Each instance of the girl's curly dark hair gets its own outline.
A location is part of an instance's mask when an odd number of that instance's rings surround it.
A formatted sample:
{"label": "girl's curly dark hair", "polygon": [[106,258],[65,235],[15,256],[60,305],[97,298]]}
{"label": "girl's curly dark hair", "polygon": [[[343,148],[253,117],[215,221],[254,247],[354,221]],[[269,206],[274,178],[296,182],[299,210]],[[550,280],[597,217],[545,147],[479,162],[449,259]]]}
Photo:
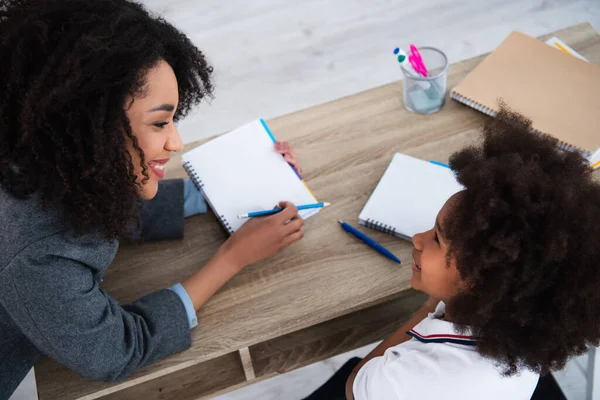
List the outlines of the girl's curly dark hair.
{"label": "girl's curly dark hair", "polygon": [[569,357],[583,353],[588,345],[599,345],[600,334],[600,185],[594,182],[589,164],[579,153],[559,150],[557,140],[532,133],[530,120],[503,107],[497,118],[486,124],[483,131],[483,144],[461,150],[451,157],[450,166],[466,189],[452,206],[444,222],[444,236],[450,244],[449,257],[455,258],[460,276],[464,279],[467,289],[448,303],[452,321],[463,329],[470,328],[477,339],[479,354],[498,361],[508,376],[524,368],[541,373],[562,368]]}
{"label": "girl's curly dark hair", "polygon": [[147,174],[143,155],[125,114],[128,100],[143,93],[145,73],[163,59],[174,69],[179,89],[179,107],[175,115],[175,120],[185,116],[203,97],[212,95],[211,70],[203,55],[184,34],[162,19],[151,16],[142,5],[126,0],[0,0],[0,186],[16,197],[23,198],[39,192],[43,206],[53,203],[62,208],[66,225],[77,233],[100,232],[110,241],[123,235],[134,213],[138,190],[131,156],[126,149],[126,140],[130,140],[140,156],[145,178]]}

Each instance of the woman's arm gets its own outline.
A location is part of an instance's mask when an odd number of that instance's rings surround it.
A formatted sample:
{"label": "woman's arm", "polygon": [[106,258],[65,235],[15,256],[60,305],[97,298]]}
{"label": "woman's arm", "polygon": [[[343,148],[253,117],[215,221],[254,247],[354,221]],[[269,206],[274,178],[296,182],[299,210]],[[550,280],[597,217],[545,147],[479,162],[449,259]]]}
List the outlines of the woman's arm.
{"label": "woman's arm", "polygon": [[429,298],[399,329],[381,343],[362,360],[354,369],[348,378],[346,385],[346,396],[348,400],[354,400],[353,389],[354,381],[359,371],[367,362],[375,357],[381,357],[388,348],[392,347],[411,339],[411,337],[405,333],[410,330],[428,316],[429,313],[434,312],[439,300]]}
{"label": "woman's arm", "polygon": [[158,191],[155,197],[150,200],[143,201],[139,214],[139,227],[135,224],[130,225],[130,232],[133,240],[153,241],[157,240],[178,239],[183,237],[184,229],[184,179],[168,179],[159,182]]}
{"label": "woman's arm", "polygon": [[[111,381],[124,379],[140,368],[168,355],[187,349],[192,345],[187,311],[179,296],[172,290],[163,289],[149,294],[127,305],[123,305],[99,288],[102,270],[113,260],[118,243],[106,241],[94,235],[75,237],[62,232],[42,239],[22,250],[0,273],[0,303],[9,314],[10,319],[38,350],[64,365],[91,379]],[[297,214],[297,208],[289,203],[279,203],[285,209],[278,214],[249,221],[223,244],[211,261],[183,283],[195,308],[200,308],[227,280],[244,267],[277,253],[284,247],[302,238],[303,221]]]}
{"label": "woman's arm", "polygon": [[105,266],[113,260],[117,245],[92,236],[74,237],[63,233],[59,233],[45,238],[22,250],[0,273],[0,303],[10,315],[10,319],[35,347],[48,356],[80,374],[95,380],[111,381],[124,379],[138,369],[161,358],[187,349],[192,342],[185,310],[178,296],[170,290],[164,289],[151,293],[129,304],[121,305],[112,297],[99,288],[101,274]]}
{"label": "woman's arm", "polygon": [[183,238],[184,218],[207,212],[207,206],[203,196],[190,179],[185,179],[170,179],[160,181],[157,194],[153,199],[143,201],[139,214],[139,227],[135,224],[130,225],[130,232],[133,239],[148,241]]}
{"label": "woman's arm", "polygon": [[297,208],[292,203],[282,202],[278,205],[284,209],[280,213],[261,218],[254,218],[248,221],[222,245],[214,257],[200,270],[181,283],[196,310],[206,303],[224,284],[245,267],[276,254],[283,248],[303,237],[303,220],[298,214]]}

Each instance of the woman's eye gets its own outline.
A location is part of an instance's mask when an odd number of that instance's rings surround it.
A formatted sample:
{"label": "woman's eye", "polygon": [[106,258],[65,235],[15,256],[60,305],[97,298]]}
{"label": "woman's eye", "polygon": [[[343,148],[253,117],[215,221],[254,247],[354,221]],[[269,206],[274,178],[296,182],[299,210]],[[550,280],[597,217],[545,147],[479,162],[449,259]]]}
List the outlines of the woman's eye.
{"label": "woman's eye", "polygon": [[153,125],[159,128],[162,128],[168,124],[170,122],[163,122],[159,123],[156,123]]}
{"label": "woman's eye", "polygon": [[434,232],[434,236],[433,238],[435,242],[439,243],[439,240],[437,232]]}

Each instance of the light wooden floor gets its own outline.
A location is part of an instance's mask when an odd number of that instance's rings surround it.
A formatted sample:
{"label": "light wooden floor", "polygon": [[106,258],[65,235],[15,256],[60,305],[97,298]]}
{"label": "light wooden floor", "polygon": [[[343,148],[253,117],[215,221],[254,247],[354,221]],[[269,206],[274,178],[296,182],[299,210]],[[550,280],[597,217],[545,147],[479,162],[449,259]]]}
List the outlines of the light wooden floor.
{"label": "light wooden floor", "polygon": [[[205,104],[178,126],[185,143],[228,130],[259,117],[270,118],[400,79],[400,72],[392,54],[393,47],[411,44],[435,46],[445,51],[451,62],[457,61],[490,51],[512,30],[517,29],[535,36],[587,20],[600,30],[600,0],[363,0],[248,0],[144,0],[145,4],[184,31],[206,54],[215,69],[215,98],[211,104]],[[321,363],[221,396],[218,400],[283,399],[299,399],[321,383],[352,354]],[[563,374],[569,400],[579,400],[582,392],[576,390],[582,383],[568,377],[575,374]],[[14,398],[28,399],[34,396],[29,389]],[[368,349],[363,349],[359,354],[364,355]]]}

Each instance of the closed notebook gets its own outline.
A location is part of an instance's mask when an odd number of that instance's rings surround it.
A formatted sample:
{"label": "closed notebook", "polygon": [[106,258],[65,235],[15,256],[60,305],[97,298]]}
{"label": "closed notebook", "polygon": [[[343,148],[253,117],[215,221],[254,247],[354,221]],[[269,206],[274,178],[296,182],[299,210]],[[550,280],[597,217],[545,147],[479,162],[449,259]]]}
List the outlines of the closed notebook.
{"label": "closed notebook", "polygon": [[[218,137],[182,155],[183,165],[195,184],[201,191],[211,208],[229,233],[235,232],[247,220],[237,218],[238,215],[274,208],[281,200],[293,202],[297,205],[315,203],[317,201],[294,169],[274,149],[275,138],[262,118],[250,123],[231,132]],[[307,218],[317,213],[319,209],[299,211],[302,217]]]}
{"label": "closed notebook", "polygon": [[512,32],[499,46],[496,50],[489,55],[460,83],[451,92],[451,98],[494,117],[498,109],[498,100],[502,99],[511,109],[524,115],[532,120],[533,128],[540,133],[550,135],[558,139],[564,149],[578,150],[587,158],[600,147],[600,135],[597,130],[600,125],[600,67],[576,57],[519,32]]}
{"label": "closed notebook", "polygon": [[453,173],[450,169],[403,154],[396,153],[374,191],[361,212],[358,220],[361,225],[410,240],[414,234],[426,231],[434,226],[436,217],[441,208],[450,197],[462,189],[461,185],[457,182]]}

